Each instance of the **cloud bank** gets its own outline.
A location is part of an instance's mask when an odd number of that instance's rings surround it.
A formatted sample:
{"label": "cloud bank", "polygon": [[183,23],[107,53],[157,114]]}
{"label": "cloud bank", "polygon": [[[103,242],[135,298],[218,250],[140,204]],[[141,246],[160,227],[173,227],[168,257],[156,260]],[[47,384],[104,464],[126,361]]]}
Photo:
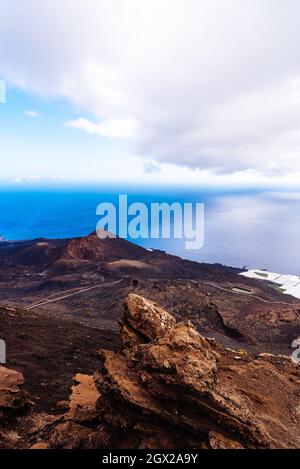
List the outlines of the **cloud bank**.
{"label": "cloud bank", "polygon": [[264,174],[286,174],[300,169],[300,0],[157,0],[75,0],[21,0],[0,0],[0,72],[10,84],[46,97],[67,97],[82,117],[66,125],[111,138],[128,138],[130,147],[135,153],[155,160],[224,174],[253,169]]}

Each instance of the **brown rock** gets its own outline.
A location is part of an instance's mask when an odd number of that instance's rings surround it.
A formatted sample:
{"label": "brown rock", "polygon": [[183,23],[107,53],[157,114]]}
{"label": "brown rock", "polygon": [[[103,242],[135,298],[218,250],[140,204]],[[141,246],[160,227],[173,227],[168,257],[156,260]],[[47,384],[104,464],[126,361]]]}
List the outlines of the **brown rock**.
{"label": "brown rock", "polygon": [[56,406],[58,407],[56,408],[63,409],[68,409],[69,407],[69,402],[67,401],[63,401],[65,400],[57,402]]}
{"label": "brown rock", "polygon": [[0,449],[15,449],[18,443],[21,438],[19,434],[15,431],[14,430],[2,429],[0,432]]}
{"label": "brown rock", "polygon": [[77,374],[74,379],[75,384],[72,388],[72,393],[70,399],[69,407],[69,411],[66,416],[67,419],[73,420],[76,422],[87,422],[95,420],[97,418],[98,414],[96,407],[97,402],[100,396],[99,392],[96,387],[94,377],[89,375]]}
{"label": "brown rock", "polygon": [[56,448],[63,449],[91,449],[103,447],[102,446],[106,436],[104,433],[99,430],[96,431],[73,422],[65,422],[58,425],[55,430],[50,441],[51,448],[56,449]]}
{"label": "brown rock", "polygon": [[35,450],[45,450],[49,449],[49,445],[45,442],[38,442],[34,444],[30,449]]}
{"label": "brown rock", "polygon": [[213,432],[209,432],[209,444],[211,449],[243,449],[243,446],[238,442],[228,438],[223,435],[219,433],[215,432],[211,431]]}
{"label": "brown rock", "polygon": [[101,350],[102,366],[93,376],[76,374],[69,405],[69,413],[51,421],[33,436],[37,442],[49,442],[49,448],[77,449],[82,448],[160,448],[165,449],[188,448],[226,449],[257,448],[297,448],[300,444],[300,367],[281,357],[254,357],[248,354],[236,361],[236,353],[211,343],[199,334],[191,323],[177,323],[171,315],[156,304],[137,295],[130,294],[126,301],[125,310],[120,325],[124,348],[121,354],[107,350]]}
{"label": "brown rock", "polygon": [[30,404],[29,395],[22,389],[24,382],[24,378],[22,374],[14,370],[0,366],[0,418],[7,414],[18,411],[22,410]]}
{"label": "brown rock", "polygon": [[135,294],[130,294],[125,301],[125,308],[124,321],[120,323],[123,328],[123,340],[127,346],[131,344],[132,340],[126,341],[126,334],[128,330],[134,335],[139,338],[141,342],[153,341],[158,339],[163,336],[168,329],[176,323],[175,318],[155,303],[151,302],[140,296]]}
{"label": "brown rock", "polygon": [[289,364],[286,372],[275,365],[262,359],[256,360],[246,357],[238,363],[234,357],[220,349],[217,353],[211,344],[196,331],[191,323],[177,323],[172,316],[157,305],[137,295],[131,295],[127,299],[121,325],[125,353],[119,354],[109,351],[102,351],[104,366],[102,371],[95,375],[96,383],[101,395],[98,404],[101,420],[114,435],[118,435],[117,447],[123,443],[128,447],[151,447],[158,436],[164,447],[168,447],[253,448],[283,448],[300,446],[300,437],[297,430],[300,421],[300,416],[296,412],[299,402],[299,390],[300,378],[296,365]]}

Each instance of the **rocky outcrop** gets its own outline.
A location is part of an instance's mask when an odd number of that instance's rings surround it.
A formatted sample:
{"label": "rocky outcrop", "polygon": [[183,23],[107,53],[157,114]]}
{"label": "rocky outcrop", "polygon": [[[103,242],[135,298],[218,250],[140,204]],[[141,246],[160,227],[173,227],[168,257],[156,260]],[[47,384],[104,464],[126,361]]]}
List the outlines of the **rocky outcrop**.
{"label": "rocky outcrop", "polygon": [[77,423],[84,422],[91,422],[97,419],[98,414],[96,406],[98,400],[100,395],[95,385],[95,382],[93,376],[79,374],[74,377],[75,384],[72,388],[72,393],[70,399],[69,410],[65,418],[73,421]]}
{"label": "rocky outcrop", "polygon": [[[300,366],[292,362],[288,357],[265,354],[250,356],[243,350],[234,350],[218,345],[215,341],[206,339],[198,333],[191,322],[176,322],[173,316],[156,304],[136,294],[130,294],[126,299],[124,313],[119,325],[124,346],[121,351],[100,350],[101,365],[93,376],[80,374],[75,376],[67,411],[64,415],[54,416],[35,413],[26,417],[20,426],[20,430],[27,428],[20,441],[13,444],[19,447],[42,448],[108,448],[152,448],[173,449],[177,448],[218,449],[267,448],[297,448],[300,444]],[[19,373],[0,369],[0,401],[5,408],[22,409],[28,403],[21,389],[23,378]],[[16,438],[16,434],[9,433],[12,439]]]}
{"label": "rocky outcrop", "polygon": [[[300,402],[299,386],[300,382],[299,366],[284,357],[250,357],[244,353],[218,347],[201,336],[190,323],[177,323],[170,314],[154,303],[132,293],[126,301],[124,314],[120,324],[123,341],[123,353],[101,350],[103,365],[94,377],[99,394],[95,411],[95,391],[91,377],[81,378],[75,401],[87,407],[80,410],[80,420],[74,413],[74,387],[67,420],[58,427],[51,440],[52,447],[93,447],[97,446],[111,448],[255,448],[294,448],[299,446]],[[94,426],[89,423],[92,410]]]}
{"label": "rocky outcrop", "polygon": [[[67,421],[59,424],[55,429],[53,433],[50,437],[49,448],[54,449],[91,449],[100,448],[104,446],[105,442],[105,433],[103,434],[99,428],[95,430],[88,426],[80,425],[76,423],[71,421]],[[48,443],[43,443],[47,444],[48,447]]]}
{"label": "rocky outcrop", "polygon": [[23,388],[24,382],[24,378],[22,374],[14,370],[0,366],[0,449],[5,449],[14,448],[18,443],[20,437],[10,424],[10,427],[8,423],[14,425],[19,416],[24,414],[29,408],[31,403],[29,399],[29,395]]}
{"label": "rocky outcrop", "polygon": [[0,423],[7,417],[13,414],[16,414],[24,410],[24,409],[30,405],[29,396],[23,389],[24,382],[24,378],[22,374],[14,370],[0,366]]}

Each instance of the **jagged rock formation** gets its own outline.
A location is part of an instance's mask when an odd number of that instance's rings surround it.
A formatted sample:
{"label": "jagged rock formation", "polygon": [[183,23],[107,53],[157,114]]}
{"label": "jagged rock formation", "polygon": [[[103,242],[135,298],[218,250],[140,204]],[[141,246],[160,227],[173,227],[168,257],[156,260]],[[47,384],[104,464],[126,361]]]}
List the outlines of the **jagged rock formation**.
{"label": "jagged rock formation", "polygon": [[[88,400],[86,418],[80,418],[80,426],[76,417],[70,423],[70,412],[51,437],[52,447],[92,447],[96,445],[103,447],[141,448],[275,448],[298,447],[300,443],[299,429],[300,419],[299,366],[292,363],[288,358],[271,356],[253,359],[243,354],[234,353],[215,346],[201,336],[190,323],[177,323],[172,316],[157,305],[133,293],[127,298],[124,315],[120,324],[124,347],[123,353],[102,350],[103,367],[94,376],[99,393],[98,397],[90,377],[84,378],[85,385],[81,384],[77,389],[77,402]],[[90,408],[94,413],[96,400],[97,404],[98,421],[92,429],[87,423],[90,419]],[[74,387],[70,407],[74,408]],[[86,414],[81,408],[81,416]]]}
{"label": "jagged rock formation", "polygon": [[[122,351],[100,350],[101,362],[94,375],[76,375],[66,413],[62,415],[52,415],[33,411],[6,428],[2,443],[3,447],[58,448],[162,448],[166,449],[181,448],[213,449],[240,448],[297,448],[300,444],[300,366],[292,362],[288,357],[266,354],[251,356],[243,351],[231,350],[201,336],[190,322],[177,322],[173,316],[158,305],[136,294],[130,294],[126,299],[124,311],[120,324],[123,346]],[[22,390],[23,377],[19,373],[0,367],[0,398],[1,408],[9,409],[12,414],[28,406],[28,397]],[[63,408],[67,403],[59,403]]]}
{"label": "jagged rock formation", "polygon": [[95,385],[95,380],[94,382],[93,376],[79,374],[74,377],[75,384],[72,388],[72,393],[70,398],[69,411],[65,418],[78,423],[83,422],[91,422],[98,418],[98,414],[96,404],[100,396],[100,395]]}
{"label": "jagged rock formation", "polygon": [[10,429],[7,429],[6,425],[8,421],[15,421],[24,411],[28,409],[31,403],[29,399],[29,394],[23,390],[24,378],[22,374],[16,371],[1,366],[0,369],[0,449],[14,447],[18,440],[18,437],[15,432]]}
{"label": "jagged rock formation", "polygon": [[13,413],[17,414],[29,406],[30,402],[29,399],[29,395],[22,389],[24,382],[24,378],[22,374],[16,371],[0,366],[0,421],[3,421],[5,418]]}

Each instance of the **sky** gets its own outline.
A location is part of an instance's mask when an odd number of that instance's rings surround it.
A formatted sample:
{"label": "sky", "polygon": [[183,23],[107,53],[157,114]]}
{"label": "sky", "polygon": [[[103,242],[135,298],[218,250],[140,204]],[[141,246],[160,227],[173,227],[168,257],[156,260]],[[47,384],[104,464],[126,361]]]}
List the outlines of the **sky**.
{"label": "sky", "polygon": [[0,104],[0,181],[18,184],[46,181],[67,182],[119,181],[158,184],[188,183],[198,185],[284,187],[297,187],[300,174],[300,0],[81,0],[0,0],[0,76],[6,84],[6,103]]}

